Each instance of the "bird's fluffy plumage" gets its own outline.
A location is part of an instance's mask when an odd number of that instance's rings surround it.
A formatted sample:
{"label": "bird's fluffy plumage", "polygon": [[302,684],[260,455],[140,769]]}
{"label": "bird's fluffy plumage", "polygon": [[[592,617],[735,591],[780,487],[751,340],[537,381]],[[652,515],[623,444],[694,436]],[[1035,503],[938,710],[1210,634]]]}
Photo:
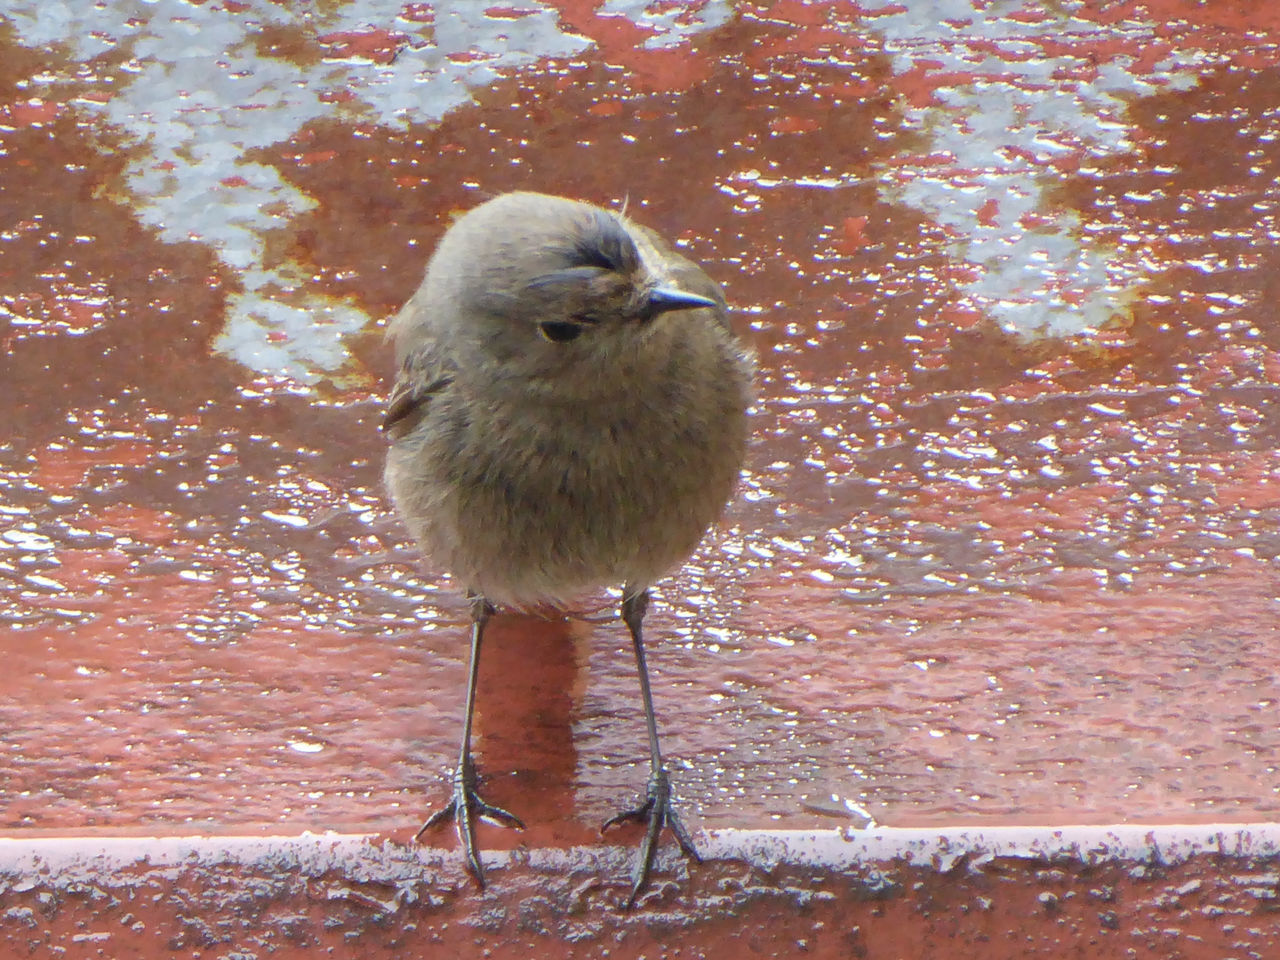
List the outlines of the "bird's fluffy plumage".
{"label": "bird's fluffy plumage", "polygon": [[[629,592],[640,591],[688,557],[733,492],[745,450],[753,363],[729,327],[719,286],[652,232],[619,215],[572,200],[517,192],[493,199],[457,219],[435,250],[420,288],[392,322],[400,373],[386,414],[391,443],[384,476],[395,505],[424,552],[469,589],[498,604],[521,606],[563,601],[606,584],[624,584]],[[717,306],[655,312],[649,297],[658,288],[701,295]]]}

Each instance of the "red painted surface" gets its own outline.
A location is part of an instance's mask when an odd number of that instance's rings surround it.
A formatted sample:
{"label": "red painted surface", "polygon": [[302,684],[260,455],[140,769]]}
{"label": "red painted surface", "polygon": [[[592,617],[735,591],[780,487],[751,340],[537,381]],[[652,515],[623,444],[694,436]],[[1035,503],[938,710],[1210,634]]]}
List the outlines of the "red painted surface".
{"label": "red painted surface", "polygon": [[[721,956],[735,951],[764,956],[949,958],[961,953],[986,958],[1202,958],[1245,955],[1270,956],[1277,948],[1273,859],[1234,854],[1139,862],[1005,854],[819,868],[769,861],[718,861],[656,886],[631,913],[616,908],[625,891],[617,851],[567,851],[494,866],[492,889],[480,895],[436,854],[335,836],[203,843],[139,840],[132,852],[121,842],[87,841],[74,852],[47,840],[30,843],[35,859],[5,855],[7,940],[23,952],[74,956],[199,954],[304,957],[326,952],[342,956],[592,957]],[[42,876],[32,870],[41,864],[57,867]]]}
{"label": "red painted surface", "polygon": [[[560,24],[597,44],[579,59],[513,70],[435,125],[391,130],[340,112],[254,154],[316,202],[267,237],[267,254],[320,291],[383,317],[407,298],[450,214],[504,189],[542,189],[611,204],[675,237],[724,284],[762,365],[751,475],[717,539],[663,588],[652,616],[654,691],[680,797],[694,826],[815,828],[855,820],[845,800],[890,826],[1275,820],[1280,807],[1276,626],[1280,511],[1275,217],[1280,140],[1274,15],[1254,3],[1085,4],[1080,13],[1111,32],[1030,40],[1045,57],[1071,51],[1090,63],[1069,80],[1089,85],[1104,66],[1158,79],[1170,52],[1203,59],[1194,78],[1113,105],[1128,147],[1102,155],[1069,131],[1047,156],[1009,144],[1006,160],[1036,167],[1053,185],[1019,223],[1029,232],[1074,218],[1076,232],[1145,272],[1104,328],[1064,339],[1009,334],[963,291],[981,270],[955,254],[956,231],[879,189],[926,175],[968,189],[986,173],[907,125],[907,114],[975,81],[928,54],[896,73],[872,13],[848,3],[741,4],[731,22],[668,51],[643,48],[652,31],[587,3],[560,3]],[[255,375],[212,348],[240,279],[201,243],[166,244],[128,208],[121,179],[133,147],[77,108],[81,79],[32,97],[31,77],[78,68],[3,36],[0,60],[0,380],[7,400],[0,446],[0,651],[0,810],[9,833],[231,834],[334,829],[385,834],[401,858],[456,751],[466,607],[445,579],[421,569],[379,491],[379,404],[389,360],[376,331],[349,340],[351,368],[313,387]],[[1275,951],[1270,866],[1225,867],[1207,858],[1165,869],[1019,862],[980,877],[901,867],[891,894],[867,893],[866,879],[716,866],[658,894],[651,923],[610,913],[592,865],[549,897],[536,870],[505,871],[483,898],[443,866],[445,893],[386,910],[397,888],[291,875],[250,859],[219,871],[141,872],[138,888],[11,884],[0,905],[42,950],[270,949],[281,957],[358,944],[391,955],[480,944],[501,957],[553,944],[586,957],[617,933],[616,955],[717,953],[714,944],[823,956],[1076,956],[1218,957]],[[641,788],[643,749],[632,664],[619,626],[508,617],[497,620],[480,685],[479,756],[493,799],[530,823],[525,835],[485,831],[485,849],[593,845],[596,825]],[[392,59],[403,36],[387,29],[324,36],[269,25],[259,39],[264,57]],[[1004,197],[980,205],[979,224],[1000,223]],[[431,22],[429,4],[406,4],[406,22]],[[93,70],[123,77],[122,59],[105,55]],[[1042,15],[1028,7],[1008,17],[1025,28]]]}

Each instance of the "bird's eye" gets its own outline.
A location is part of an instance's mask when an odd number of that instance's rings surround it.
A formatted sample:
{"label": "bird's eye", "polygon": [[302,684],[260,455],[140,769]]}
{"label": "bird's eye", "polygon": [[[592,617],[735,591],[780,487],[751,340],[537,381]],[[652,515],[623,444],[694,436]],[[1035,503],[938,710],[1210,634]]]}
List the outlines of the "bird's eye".
{"label": "bird's eye", "polygon": [[546,340],[557,343],[569,342],[579,337],[583,331],[583,327],[577,323],[561,321],[547,321],[539,324],[539,331]]}

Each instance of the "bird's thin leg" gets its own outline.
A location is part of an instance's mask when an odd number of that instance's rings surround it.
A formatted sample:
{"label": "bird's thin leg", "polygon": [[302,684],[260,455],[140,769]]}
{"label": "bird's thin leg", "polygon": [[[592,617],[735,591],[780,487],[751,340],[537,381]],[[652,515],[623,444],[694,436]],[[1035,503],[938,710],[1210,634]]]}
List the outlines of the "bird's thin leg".
{"label": "bird's thin leg", "polygon": [[632,877],[633,886],[626,907],[631,908],[647,881],[657,849],[657,841],[664,825],[670,827],[682,851],[696,861],[701,861],[689,834],[672,803],[669,778],[663,766],[642,638],[642,623],[649,601],[649,591],[643,590],[623,597],[622,617],[630,632],[636,659],[651,754],[651,770],[646,789],[646,799],[641,806],[618,814],[606,821],[601,828],[602,832],[617,823],[628,821],[643,822],[646,826],[646,832]]}
{"label": "bird's thin leg", "polygon": [[458,836],[464,852],[467,868],[482,889],[485,884],[484,870],[476,848],[475,821],[481,817],[500,824],[523,829],[524,825],[517,817],[504,809],[489,804],[480,797],[477,788],[477,780],[471,754],[471,734],[477,684],[478,667],[484,628],[494,609],[483,597],[471,595],[472,633],[462,738],[458,763],[452,778],[453,794],[451,800],[431,813],[414,839],[420,838],[429,828],[453,818]]}

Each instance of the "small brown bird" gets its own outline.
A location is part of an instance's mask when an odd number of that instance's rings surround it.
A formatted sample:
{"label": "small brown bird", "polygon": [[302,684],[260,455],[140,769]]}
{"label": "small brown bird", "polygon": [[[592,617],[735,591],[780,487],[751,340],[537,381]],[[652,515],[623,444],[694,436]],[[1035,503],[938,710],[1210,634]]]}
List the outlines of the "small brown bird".
{"label": "small brown bird", "polygon": [[519,608],[561,603],[610,583],[623,586],[621,614],[633,641],[649,738],[651,769],[644,803],[605,822],[640,821],[647,826],[627,905],[631,905],[647,881],[662,827],[669,826],[687,856],[698,855],[674,806],[660,749],[641,637],[650,585],[687,559],[734,491],[745,452],[753,362],[730,328],[722,291],[703,271],[651,231],[618,214],[568,199],[524,192],[499,196],[462,215],[446,232],[429,262],[423,283],[391,323],[400,371],[383,422],[391,441],[384,477],[397,510],[424,553],[453,574],[471,597],[471,649],[461,748],[450,802],[430,816],[422,830],[453,817],[470,871],[482,886],[485,880],[475,841],[476,817],[523,827],[516,816],[481,799],[471,755],[471,731],[479,656],[486,622],[498,604]]}

